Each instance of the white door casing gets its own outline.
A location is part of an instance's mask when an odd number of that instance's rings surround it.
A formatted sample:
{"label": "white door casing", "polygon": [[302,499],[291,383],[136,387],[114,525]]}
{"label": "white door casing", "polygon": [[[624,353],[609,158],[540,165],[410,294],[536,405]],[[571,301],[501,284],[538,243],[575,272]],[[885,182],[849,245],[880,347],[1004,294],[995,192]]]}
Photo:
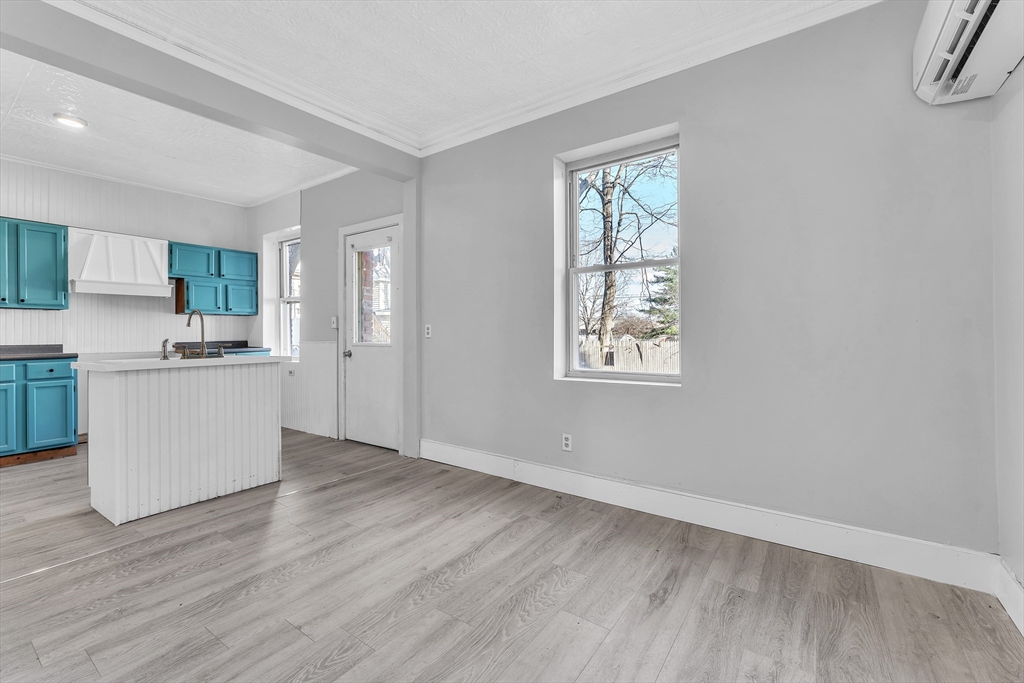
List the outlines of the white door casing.
{"label": "white door casing", "polygon": [[[339,301],[342,321],[339,332],[339,388],[341,393],[339,423],[341,438],[400,450],[402,392],[402,285],[401,216],[394,216],[342,228],[340,232],[339,265]],[[378,280],[385,255],[390,260],[389,287]],[[389,293],[390,303],[385,316],[382,303]],[[364,282],[359,281],[360,274],[369,274]]]}

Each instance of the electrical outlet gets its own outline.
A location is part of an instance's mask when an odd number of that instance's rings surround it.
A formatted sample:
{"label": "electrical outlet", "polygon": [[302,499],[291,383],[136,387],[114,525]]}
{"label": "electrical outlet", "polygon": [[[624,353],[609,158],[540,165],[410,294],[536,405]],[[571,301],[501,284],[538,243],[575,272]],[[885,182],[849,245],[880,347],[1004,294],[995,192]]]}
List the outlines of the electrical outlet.
{"label": "electrical outlet", "polygon": [[424,330],[425,334],[425,338],[431,338],[432,334],[431,324],[426,324]]}
{"label": "electrical outlet", "polygon": [[289,369],[288,372],[288,376],[295,376],[295,370],[293,369]]}
{"label": "electrical outlet", "polygon": [[572,452],[572,435],[564,433],[562,435],[562,451]]}

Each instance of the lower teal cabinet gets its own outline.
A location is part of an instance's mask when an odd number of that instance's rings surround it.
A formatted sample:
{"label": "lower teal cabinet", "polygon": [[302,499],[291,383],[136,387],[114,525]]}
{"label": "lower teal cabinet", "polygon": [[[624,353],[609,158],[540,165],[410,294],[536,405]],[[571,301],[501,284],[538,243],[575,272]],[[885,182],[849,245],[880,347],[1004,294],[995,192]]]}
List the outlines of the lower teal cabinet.
{"label": "lower teal cabinet", "polygon": [[198,279],[187,279],[185,312],[190,312],[195,309],[205,313],[223,313],[223,286],[220,282]]}
{"label": "lower teal cabinet", "polygon": [[224,284],[225,291],[226,309],[229,314],[244,315],[257,315],[257,289],[256,284],[240,283],[238,284]]}
{"label": "lower teal cabinet", "polygon": [[70,379],[52,380],[30,381],[26,383],[26,449],[33,450],[52,448],[76,442],[75,425],[75,380]]}
{"label": "lower teal cabinet", "polygon": [[17,452],[17,430],[18,416],[16,394],[17,384],[12,383],[0,383],[0,456]]}
{"label": "lower teal cabinet", "polygon": [[0,363],[0,379],[9,381],[0,381],[0,456],[50,449],[77,444],[77,372],[71,368],[72,359],[47,360],[16,361]]}

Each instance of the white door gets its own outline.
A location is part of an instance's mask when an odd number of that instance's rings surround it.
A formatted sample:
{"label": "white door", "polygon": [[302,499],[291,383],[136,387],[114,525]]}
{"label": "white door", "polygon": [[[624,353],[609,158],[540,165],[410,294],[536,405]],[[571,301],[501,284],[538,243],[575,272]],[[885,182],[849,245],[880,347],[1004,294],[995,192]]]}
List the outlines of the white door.
{"label": "white door", "polygon": [[343,358],[345,382],[345,439],[398,450],[401,364],[400,331],[401,315],[400,258],[400,227],[396,225],[344,237],[346,248],[346,320]]}

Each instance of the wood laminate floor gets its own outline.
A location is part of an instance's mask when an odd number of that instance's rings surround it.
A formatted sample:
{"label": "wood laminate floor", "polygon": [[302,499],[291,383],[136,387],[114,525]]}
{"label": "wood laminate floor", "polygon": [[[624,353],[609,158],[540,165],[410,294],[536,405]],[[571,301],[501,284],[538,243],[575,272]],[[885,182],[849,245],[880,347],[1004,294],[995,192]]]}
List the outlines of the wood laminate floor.
{"label": "wood laminate floor", "polygon": [[1024,641],[998,602],[988,595],[575,497],[365,446],[284,430],[284,481],[114,527],[90,508],[86,474],[87,448],[73,458],[3,469],[0,475],[0,675],[1,681],[449,681],[1021,681],[1024,676]]}

